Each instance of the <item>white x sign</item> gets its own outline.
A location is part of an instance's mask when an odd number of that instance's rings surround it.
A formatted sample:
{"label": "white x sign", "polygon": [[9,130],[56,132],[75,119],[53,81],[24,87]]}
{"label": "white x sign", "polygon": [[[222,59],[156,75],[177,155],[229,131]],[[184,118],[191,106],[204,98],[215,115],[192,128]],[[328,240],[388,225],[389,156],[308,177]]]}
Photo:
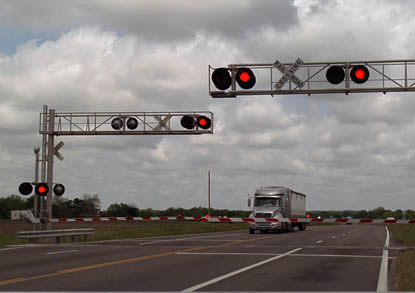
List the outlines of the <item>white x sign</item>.
{"label": "white x sign", "polygon": [[169,121],[172,117],[171,115],[168,115],[163,118],[162,117],[157,115],[158,116],[153,116],[155,120],[159,121],[158,122],[158,125],[152,130],[156,131],[160,131],[164,128],[169,131],[171,130],[168,123]]}
{"label": "white x sign", "polygon": [[304,82],[302,81],[296,76],[294,74],[297,70],[304,62],[302,59],[298,58],[294,64],[288,68],[286,67],[277,60],[275,61],[274,65],[283,75],[279,81],[274,85],[275,89],[280,89],[290,80],[300,88],[304,87]]}

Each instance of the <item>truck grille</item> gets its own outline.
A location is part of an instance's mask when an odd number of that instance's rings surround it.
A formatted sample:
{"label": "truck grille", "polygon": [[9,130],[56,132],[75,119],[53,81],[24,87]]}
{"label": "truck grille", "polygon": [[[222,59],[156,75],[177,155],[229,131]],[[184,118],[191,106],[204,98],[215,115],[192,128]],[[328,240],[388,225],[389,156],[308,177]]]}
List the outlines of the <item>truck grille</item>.
{"label": "truck grille", "polygon": [[272,217],[272,213],[256,213],[255,216],[255,218],[270,218]]}

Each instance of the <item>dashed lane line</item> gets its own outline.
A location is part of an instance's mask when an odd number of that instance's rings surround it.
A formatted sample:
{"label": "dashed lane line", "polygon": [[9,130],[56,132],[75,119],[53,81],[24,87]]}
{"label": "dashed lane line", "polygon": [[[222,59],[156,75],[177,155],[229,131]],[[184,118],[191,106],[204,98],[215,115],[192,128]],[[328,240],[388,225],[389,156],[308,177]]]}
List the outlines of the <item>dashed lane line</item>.
{"label": "dashed lane line", "polygon": [[60,251],[45,253],[47,255],[61,254],[63,253],[76,252],[80,250],[67,250],[65,251]]}
{"label": "dashed lane line", "polygon": [[6,248],[0,248],[0,251],[11,250],[24,248],[22,247],[8,247]]}

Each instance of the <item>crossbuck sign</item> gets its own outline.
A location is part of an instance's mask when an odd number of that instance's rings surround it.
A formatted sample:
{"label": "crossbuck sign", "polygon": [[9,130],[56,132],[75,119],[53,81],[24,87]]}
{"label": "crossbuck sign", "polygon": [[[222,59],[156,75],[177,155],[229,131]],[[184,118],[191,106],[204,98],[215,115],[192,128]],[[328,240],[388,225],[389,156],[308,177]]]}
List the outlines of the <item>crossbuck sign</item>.
{"label": "crossbuck sign", "polygon": [[277,60],[275,61],[274,65],[283,75],[280,80],[276,83],[274,87],[278,90],[280,89],[290,80],[300,88],[304,87],[304,82],[302,81],[296,76],[294,74],[300,66],[304,64],[304,62],[302,59],[298,58],[293,65],[288,68],[286,67]]}

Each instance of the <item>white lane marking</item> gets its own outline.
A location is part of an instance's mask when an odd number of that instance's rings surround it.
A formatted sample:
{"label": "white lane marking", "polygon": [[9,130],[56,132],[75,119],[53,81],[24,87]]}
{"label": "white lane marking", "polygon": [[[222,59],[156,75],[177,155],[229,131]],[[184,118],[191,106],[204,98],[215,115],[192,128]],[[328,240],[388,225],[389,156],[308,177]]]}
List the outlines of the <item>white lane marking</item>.
{"label": "white lane marking", "polygon": [[68,250],[66,251],[62,251],[52,252],[46,253],[46,255],[61,254],[61,253],[76,252],[80,250]]}
{"label": "white lane marking", "polygon": [[346,236],[346,234],[342,234],[342,236]]}
{"label": "white lane marking", "polygon": [[351,234],[350,230],[349,232],[346,233]]}
{"label": "white lane marking", "polygon": [[[146,245],[150,244],[166,242],[173,241],[190,241],[194,239],[199,239],[216,237],[218,236],[201,236],[199,237],[182,238],[174,239],[166,239],[153,241],[140,243],[139,245]],[[231,239],[233,240],[215,239],[211,240],[207,239],[205,240],[197,240],[200,241],[225,241],[223,242],[230,241],[245,241],[243,240],[239,240]],[[227,235],[220,235],[223,236],[229,236]],[[240,234],[236,234],[234,235],[238,235]]]}
{"label": "white lane marking", "polygon": [[[163,239],[168,240],[166,239],[171,239],[178,236],[182,237],[185,236],[204,235],[206,235],[202,237],[220,237],[225,236],[240,235],[244,235],[247,233],[243,232],[234,233],[220,232],[207,232],[203,233],[198,233],[171,235],[158,236],[148,237],[134,238],[128,239],[124,239],[104,240],[94,241],[90,243],[112,242],[129,241],[147,241],[153,239],[157,239],[161,240]],[[197,237],[193,237],[191,238],[195,238]]]}
{"label": "white lane marking", "polygon": [[319,243],[325,242],[321,240],[318,241],[316,241],[317,245]]}
{"label": "white lane marking", "polygon": [[302,249],[303,248],[297,248],[283,254],[276,256],[266,260],[260,262],[235,271],[218,277],[202,283],[188,288],[182,291],[184,291],[191,292],[207,286],[225,279],[241,273],[259,266],[283,257],[293,253]]}
{"label": "white lane marking", "polygon": [[388,282],[387,278],[388,270],[388,255],[389,239],[389,231],[387,227],[388,226],[385,226],[386,232],[386,236],[385,243],[382,258],[379,274],[379,277],[377,287],[377,292],[387,292],[388,290]]}
{"label": "white lane marking", "polygon": [[[209,253],[197,252],[179,252],[175,254],[178,255],[237,255],[258,256],[278,256],[282,254],[268,253],[217,253],[213,252]],[[309,257],[332,257],[353,258],[382,258],[382,256],[362,255],[342,255],[320,254],[290,254],[286,256]],[[396,257],[389,257],[390,259],[394,259]]]}
{"label": "white lane marking", "polygon": [[1,248],[0,251],[6,250],[10,250],[24,248],[22,247],[10,247],[8,248]]}
{"label": "white lane marking", "polygon": [[338,237],[337,236],[333,236],[330,238],[334,239]]}
{"label": "white lane marking", "polygon": [[163,240],[153,241],[141,243],[138,245],[145,245],[157,243],[168,242],[176,241],[185,240],[185,238],[181,239],[173,239]]}

